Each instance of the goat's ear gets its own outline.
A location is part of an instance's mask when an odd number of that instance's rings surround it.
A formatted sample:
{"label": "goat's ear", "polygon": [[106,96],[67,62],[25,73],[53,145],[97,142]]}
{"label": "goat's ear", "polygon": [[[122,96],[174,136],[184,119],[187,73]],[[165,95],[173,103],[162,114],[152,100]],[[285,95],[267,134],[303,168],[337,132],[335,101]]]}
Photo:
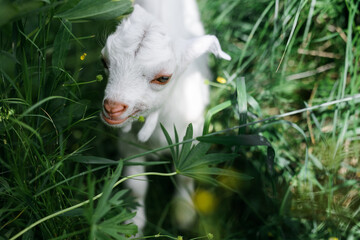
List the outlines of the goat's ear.
{"label": "goat's ear", "polygon": [[186,66],[188,64],[205,53],[209,52],[213,53],[216,57],[221,58],[227,60],[231,60],[231,57],[226,53],[222,51],[220,44],[218,40],[215,36],[211,35],[204,35],[206,36],[199,37],[182,42],[181,51],[180,56],[181,54],[181,58],[182,63],[181,64]]}

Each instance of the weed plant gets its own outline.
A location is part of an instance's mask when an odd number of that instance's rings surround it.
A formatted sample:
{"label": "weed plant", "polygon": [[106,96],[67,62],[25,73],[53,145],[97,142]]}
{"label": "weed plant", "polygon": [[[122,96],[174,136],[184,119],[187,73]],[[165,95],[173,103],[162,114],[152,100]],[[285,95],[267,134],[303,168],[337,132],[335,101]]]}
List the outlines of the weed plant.
{"label": "weed plant", "polygon": [[[149,220],[145,238],[174,239],[360,239],[360,146],[359,101],[360,16],[358,0],[260,0],[256,1],[242,0],[221,1],[217,0],[198,0],[206,31],[218,36],[223,48],[233,57],[231,62],[220,62],[210,57],[214,78],[206,82],[212,87],[211,103],[206,117],[203,136],[193,139],[191,124],[185,135],[170,139],[168,132],[176,129],[162,129],[170,145],[157,149],[147,149],[141,146],[146,156],[151,156],[155,161],[140,164],[148,165],[149,170],[141,175],[158,176],[150,179],[151,185],[163,186],[166,178],[173,187],[172,176],[183,175],[197,180],[193,201],[198,217],[190,230],[179,229],[173,222],[173,204],[166,189],[150,190],[148,198],[153,206],[148,210]],[[121,171],[131,158],[121,160],[116,148],[119,141],[125,141],[114,130],[104,127],[99,118],[106,78],[99,60],[100,51],[106,38],[120,19],[133,10],[129,0],[23,1],[3,1],[0,8],[0,90],[0,239],[141,239],[132,237],[139,229],[131,222],[137,204],[121,183],[136,176],[124,176]],[[149,171],[156,166],[162,167],[162,171]],[[158,154],[165,149],[171,156]]]}

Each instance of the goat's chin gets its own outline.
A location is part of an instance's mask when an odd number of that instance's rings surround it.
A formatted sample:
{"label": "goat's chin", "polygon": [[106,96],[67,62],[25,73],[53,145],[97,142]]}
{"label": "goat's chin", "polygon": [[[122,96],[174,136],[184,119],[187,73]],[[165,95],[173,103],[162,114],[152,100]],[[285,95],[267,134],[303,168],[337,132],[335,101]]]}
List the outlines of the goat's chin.
{"label": "goat's chin", "polygon": [[114,127],[122,127],[125,122],[130,118],[128,117],[121,119],[111,119],[107,117],[103,114],[101,114],[101,117],[104,122],[108,125]]}

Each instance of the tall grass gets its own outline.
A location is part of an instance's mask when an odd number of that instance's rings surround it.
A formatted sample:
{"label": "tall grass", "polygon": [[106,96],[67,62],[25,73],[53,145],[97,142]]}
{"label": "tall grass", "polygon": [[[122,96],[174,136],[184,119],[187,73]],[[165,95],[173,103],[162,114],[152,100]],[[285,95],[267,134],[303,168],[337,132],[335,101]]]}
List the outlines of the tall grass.
{"label": "tall grass", "polygon": [[[336,100],[359,93],[359,47],[359,1],[256,1],[231,1],[225,2],[202,0],[204,22],[208,24],[208,31],[218,35],[225,49],[231,49],[233,60],[229,65],[217,64],[213,66],[218,75],[228,78],[230,86],[240,76],[245,77],[250,116],[255,120],[301,108]],[[259,212],[265,211],[260,219],[262,223],[252,224],[246,210],[238,212],[243,218],[244,232],[239,233],[239,237],[248,238],[252,231],[269,238],[290,239],[328,239],[332,237],[348,239],[357,238],[359,233],[358,221],[359,217],[359,152],[358,99],[349,104],[338,104],[313,111],[308,111],[248,129],[248,132],[260,132],[269,139],[276,151],[274,181],[265,180],[262,171],[253,155],[247,160],[256,162],[250,164],[261,175],[263,180],[254,195],[242,196],[246,209],[252,208]],[[228,112],[225,117],[220,115],[213,127],[217,130],[233,125],[226,120],[234,113]],[[214,93],[214,97],[220,102],[229,97],[230,93],[221,88]],[[262,194],[272,203],[265,209],[256,203]],[[273,191],[257,195],[265,189]],[[272,187],[266,184],[272,182]],[[228,226],[228,221],[223,224]]]}
{"label": "tall grass", "polygon": [[[170,139],[167,128],[162,130],[170,145],[159,149],[144,149],[143,155],[161,156],[157,152],[168,149],[171,155],[146,164],[149,168],[159,164],[168,170],[174,168],[175,172],[148,172],[144,175],[160,175],[161,179],[151,179],[152,185],[160,186],[167,177],[180,174],[197,179],[197,190],[192,198],[199,217],[191,229],[180,229],[172,223],[173,204],[162,190],[151,190],[149,196],[152,200],[146,232],[148,238],[185,239],[350,239],[360,238],[360,224],[359,101],[360,16],[359,1],[295,0],[228,1],[198,0],[207,32],[218,36],[223,48],[232,55],[231,63],[209,60],[215,75],[226,79],[227,83],[208,82],[212,86],[212,96],[202,137],[193,140],[191,125],[185,135]],[[55,1],[2,1],[0,13],[1,78],[0,135],[0,239],[18,238],[33,239],[125,239],[136,233],[137,227],[130,223],[136,204],[128,191],[119,189],[117,185],[129,179],[122,175],[122,166],[130,163],[125,158],[120,161],[116,146],[119,139],[116,131],[103,127],[98,117],[106,77],[98,60],[103,41],[119,19],[131,11],[131,1],[85,1]]]}
{"label": "tall grass", "polygon": [[[1,198],[0,237],[6,240],[38,220],[48,216],[53,213],[89,198],[90,185],[86,179],[87,175],[93,172],[103,182],[106,172],[103,167],[92,168],[73,162],[70,157],[83,153],[93,145],[96,135],[95,130],[98,124],[99,103],[102,93],[95,88],[103,88],[104,83],[98,81],[85,85],[80,85],[91,80],[97,80],[96,76],[103,73],[97,61],[100,46],[94,36],[94,32],[89,32],[91,23],[81,23],[69,22],[67,18],[61,18],[55,15],[74,9],[76,14],[89,13],[87,7],[74,7],[74,2],[50,1],[46,3],[15,1],[11,2],[3,1],[0,7],[5,10],[1,18],[1,106],[1,176]],[[62,236],[63,239],[77,232],[84,234],[84,229],[89,229],[89,224],[83,216],[85,209],[61,217],[53,218],[26,232],[22,237],[30,239],[49,239]],[[120,6],[122,10],[116,9],[119,15],[130,12],[130,3],[126,1],[118,1],[115,6]],[[84,53],[88,53],[86,59],[79,59]],[[98,16],[105,25],[105,17]],[[90,183],[96,183],[92,176]],[[94,69],[90,73],[87,69]],[[85,31],[82,26],[87,26]]]}

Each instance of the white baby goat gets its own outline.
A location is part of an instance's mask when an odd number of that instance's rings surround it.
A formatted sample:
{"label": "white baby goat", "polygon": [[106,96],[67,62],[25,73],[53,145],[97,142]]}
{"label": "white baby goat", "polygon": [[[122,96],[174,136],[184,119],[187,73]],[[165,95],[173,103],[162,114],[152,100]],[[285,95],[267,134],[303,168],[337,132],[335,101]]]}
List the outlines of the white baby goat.
{"label": "white baby goat", "polygon": [[[204,82],[208,73],[206,52],[211,52],[220,58],[230,60],[230,56],[223,52],[216,37],[208,35],[204,36],[204,31],[199,16],[195,0],[147,0],[136,2],[143,6],[147,11],[135,4],[133,13],[119,24],[115,32],[109,36],[102,51],[103,58],[108,70],[108,82],[103,103],[102,119],[107,125],[122,128],[123,132],[129,132],[133,135],[137,133],[137,139],[154,147],[163,146],[167,144],[159,123],[163,124],[169,132],[175,125],[180,137],[184,135],[187,125],[192,122],[195,136],[200,134],[202,129],[204,112],[209,100],[208,86]],[[128,184],[139,199],[140,204],[144,204],[144,199],[147,186],[147,181],[128,180]],[[145,225],[144,209],[140,208],[134,221],[140,229]],[[138,132],[131,131],[133,123],[140,116],[144,116],[146,120]],[[138,153],[126,143],[120,143],[121,152],[125,155],[130,155]],[[127,175],[144,172],[144,166],[127,167]]]}

